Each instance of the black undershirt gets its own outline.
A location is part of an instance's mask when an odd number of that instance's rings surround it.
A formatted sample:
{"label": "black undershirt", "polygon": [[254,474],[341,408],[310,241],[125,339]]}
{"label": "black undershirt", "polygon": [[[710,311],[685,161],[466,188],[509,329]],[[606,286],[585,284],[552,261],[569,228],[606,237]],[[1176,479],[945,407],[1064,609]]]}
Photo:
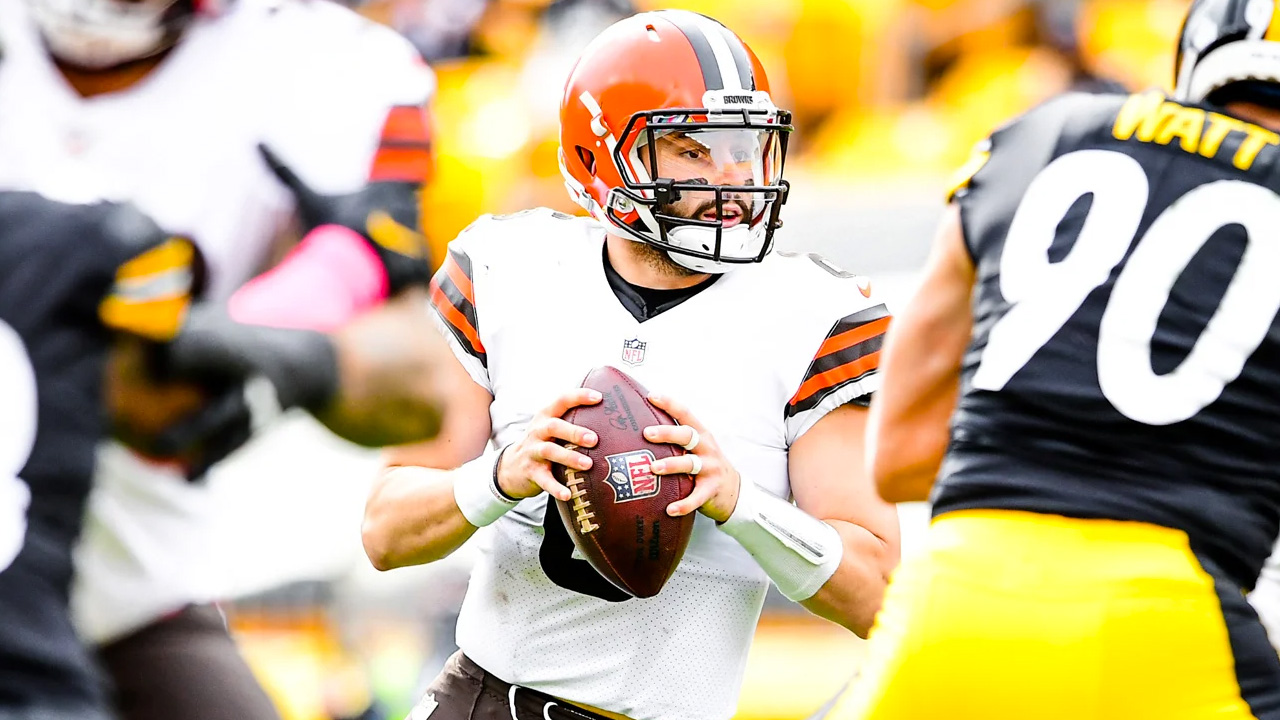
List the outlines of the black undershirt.
{"label": "black undershirt", "polygon": [[720,274],[713,274],[705,280],[691,287],[674,289],[658,289],[642,287],[626,281],[614,268],[609,259],[606,245],[603,255],[604,269],[609,285],[620,302],[639,322],[643,322],[677,306],[710,286],[719,279]]}

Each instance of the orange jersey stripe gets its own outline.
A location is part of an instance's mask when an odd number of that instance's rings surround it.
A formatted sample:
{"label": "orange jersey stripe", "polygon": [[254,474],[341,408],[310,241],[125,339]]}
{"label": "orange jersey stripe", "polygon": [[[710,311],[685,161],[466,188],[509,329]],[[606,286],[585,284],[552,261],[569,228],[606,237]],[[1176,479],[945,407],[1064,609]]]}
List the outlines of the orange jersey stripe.
{"label": "orange jersey stripe", "polygon": [[796,404],[804,401],[823,390],[859,376],[878,367],[879,356],[881,351],[875,351],[856,360],[810,378],[804,382],[790,401],[790,404]]}
{"label": "orange jersey stripe", "polygon": [[433,164],[431,151],[423,147],[397,147],[384,145],[379,148],[374,156],[369,176],[373,181],[395,181],[421,183],[426,182],[429,178]]}
{"label": "orange jersey stripe", "polygon": [[403,143],[416,143],[425,144],[429,142],[429,131],[424,109],[417,106],[398,106],[392,108],[387,114],[381,134],[382,140]]}
{"label": "orange jersey stripe", "polygon": [[453,281],[460,291],[465,299],[475,306],[474,288],[471,280],[463,271],[451,254],[445,260],[444,266],[449,278]]}
{"label": "orange jersey stripe", "polygon": [[826,356],[865,341],[886,332],[892,317],[883,317],[828,338],[819,349],[814,359]]}
{"label": "orange jersey stripe", "polygon": [[433,303],[445,319],[467,339],[474,351],[482,354],[486,352],[476,330],[461,312],[456,309],[439,286],[433,283],[431,287],[431,298]]}

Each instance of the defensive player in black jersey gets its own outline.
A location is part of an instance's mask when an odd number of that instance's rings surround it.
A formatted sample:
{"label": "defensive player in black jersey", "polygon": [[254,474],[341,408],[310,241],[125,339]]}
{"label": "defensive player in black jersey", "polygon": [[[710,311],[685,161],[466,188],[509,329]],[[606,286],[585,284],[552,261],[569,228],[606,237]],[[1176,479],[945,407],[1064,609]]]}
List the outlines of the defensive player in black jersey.
{"label": "defensive player in black jersey", "polygon": [[[420,384],[405,381],[406,373],[432,374],[431,359],[446,351],[440,339],[369,342],[397,312],[426,312],[425,301],[387,305],[329,335],[303,330],[252,327],[231,322],[218,307],[191,304],[199,270],[198,253],[189,240],[169,236],[131,206],[115,204],[65,205],[30,193],[0,192],[0,720],[84,720],[104,718],[102,690],[67,615],[72,552],[91,482],[95,447],[113,424],[143,427],[162,409],[139,407],[123,392],[107,393],[103,383],[109,358],[115,349],[145,342],[151,364],[173,376],[243,395],[246,380],[268,388],[282,407],[305,407],[341,435],[366,442],[389,443],[431,437],[439,426],[442,400]],[[207,410],[174,418],[186,432],[147,437],[166,452],[198,465],[211,462],[248,436],[235,430],[243,405],[223,403],[221,418]]]}
{"label": "defensive player in black jersey", "polygon": [[869,427],[873,473],[881,494],[891,501],[932,500],[934,516],[922,554],[898,568],[878,619],[862,680],[833,718],[1119,719],[1280,718],[1280,662],[1245,599],[1271,549],[1280,521],[1280,132],[1280,11],[1273,0],[1196,0],[1184,22],[1174,95],[1062,96],[998,130],[979,149],[953,195],[918,294],[897,317],[884,350],[885,381]]}

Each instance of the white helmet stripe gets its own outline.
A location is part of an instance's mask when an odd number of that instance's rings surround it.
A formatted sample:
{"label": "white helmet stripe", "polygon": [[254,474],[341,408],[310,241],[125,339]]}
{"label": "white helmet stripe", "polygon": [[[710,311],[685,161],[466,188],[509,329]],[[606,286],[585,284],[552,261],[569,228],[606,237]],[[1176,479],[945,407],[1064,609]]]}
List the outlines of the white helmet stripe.
{"label": "white helmet stripe", "polygon": [[1248,4],[1245,6],[1244,15],[1245,20],[1249,27],[1247,35],[1248,39],[1253,40],[1263,39],[1267,34],[1273,22],[1277,9],[1277,3],[1273,0],[1248,0]]}
{"label": "white helmet stripe", "polygon": [[724,91],[735,91],[750,90],[750,79],[742,77],[740,73],[722,27],[713,21],[700,15],[695,15],[695,27],[706,39],[711,48],[719,69]]}

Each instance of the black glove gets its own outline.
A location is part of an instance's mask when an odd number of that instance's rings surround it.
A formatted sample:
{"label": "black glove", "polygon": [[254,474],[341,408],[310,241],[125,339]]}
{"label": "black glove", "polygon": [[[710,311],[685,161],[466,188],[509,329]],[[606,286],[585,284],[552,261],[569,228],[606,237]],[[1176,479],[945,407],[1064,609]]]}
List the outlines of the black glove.
{"label": "black glove", "polygon": [[277,418],[282,410],[298,406],[314,413],[327,407],[338,390],[340,379],[335,346],[327,336],[311,330],[261,327],[233,322],[218,305],[197,305],[192,308],[179,335],[168,343],[146,345],[148,375],[158,382],[184,381],[199,384],[209,398],[202,406],[169,425],[153,437],[130,435],[125,428],[117,428],[117,436],[146,455],[179,460],[185,466],[189,480],[199,479],[212,466],[246,443],[257,429]]}
{"label": "black glove", "polygon": [[259,143],[258,148],[265,162],[276,176],[295,195],[299,216],[306,232],[323,225],[332,224],[347,228],[361,235],[378,255],[388,277],[390,294],[394,295],[408,287],[428,285],[432,276],[429,248],[426,238],[420,233],[419,184],[399,181],[371,181],[358,191],[342,195],[324,195],[312,190],[265,145]]}
{"label": "black glove", "polygon": [[245,385],[236,384],[219,392],[205,405],[141,445],[135,445],[139,450],[158,458],[180,458],[188,481],[198,481],[204,478],[209,469],[244,445],[252,438],[255,427],[263,421],[256,417],[248,399]]}

